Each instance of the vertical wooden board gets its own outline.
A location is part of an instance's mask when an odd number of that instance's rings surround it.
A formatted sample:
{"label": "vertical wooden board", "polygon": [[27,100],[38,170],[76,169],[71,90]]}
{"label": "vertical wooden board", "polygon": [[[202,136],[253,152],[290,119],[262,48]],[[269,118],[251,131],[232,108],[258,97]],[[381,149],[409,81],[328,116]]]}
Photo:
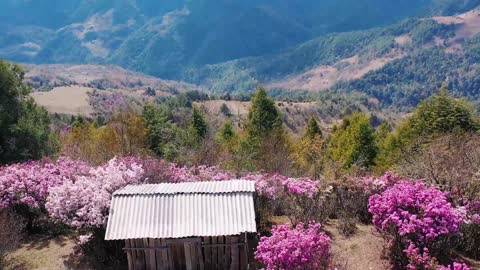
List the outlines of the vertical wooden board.
{"label": "vertical wooden board", "polygon": [[[132,269],[136,270],[135,269],[135,265],[137,258],[137,254],[136,250],[131,250],[132,264]],[[131,239],[126,241],[129,241],[131,249],[132,248],[136,248],[135,241]]]}
{"label": "vertical wooden board", "polygon": [[155,243],[155,239],[147,239],[148,246],[150,249],[148,250],[149,256],[149,263],[148,261],[149,266],[147,266],[147,269],[153,270],[157,270],[156,261]]}
{"label": "vertical wooden board", "polygon": [[161,244],[163,246],[169,247],[161,251],[161,255],[163,267],[163,269],[168,269],[173,270],[175,269],[174,262],[174,255],[171,248],[171,245],[167,243],[165,239],[162,239]]}
{"label": "vertical wooden board", "polygon": [[201,245],[202,241],[201,238],[198,243],[195,246],[197,254],[198,268],[199,270],[203,270],[205,269],[204,256]]}
{"label": "vertical wooden board", "polygon": [[174,262],[175,260],[172,248],[169,244],[168,247],[166,251],[167,251],[168,267],[171,270],[175,270],[175,264]]}
{"label": "vertical wooden board", "polygon": [[174,243],[176,244],[172,244],[172,253],[174,260],[174,265],[175,269],[185,269],[185,255],[183,245],[178,244]]}
{"label": "vertical wooden board", "polygon": [[[151,270],[150,267],[150,253],[147,248],[144,252],[145,262],[146,270]],[[140,240],[143,246],[143,247],[148,248],[149,246],[148,239],[145,238]]]}
{"label": "vertical wooden board", "polygon": [[[145,249],[142,249],[145,248],[144,244],[143,239],[137,239],[136,241],[136,245],[141,248],[138,252],[137,255],[140,259],[140,265],[144,266],[146,264]],[[138,258],[137,259],[138,261]]]}
{"label": "vertical wooden board", "polygon": [[186,265],[186,269],[189,270],[193,270],[193,255],[195,254],[191,254],[191,244],[187,243],[184,243],[185,261]]}
{"label": "vertical wooden board", "polygon": [[247,242],[248,240],[246,235],[244,235],[242,239],[242,237],[240,238],[244,245],[240,247],[241,252],[240,255],[240,269],[248,269],[248,247]]}
{"label": "vertical wooden board", "polygon": [[128,269],[130,270],[134,270],[134,266],[132,258],[132,250],[127,249],[131,247],[130,242],[131,241],[127,239],[126,241],[125,239],[125,245],[127,257],[128,265]]}
{"label": "vertical wooden board", "polygon": [[[231,261],[230,270],[238,270],[239,268],[239,246],[235,245],[234,244],[231,248]],[[232,236],[231,239],[234,243],[238,243],[239,241],[239,237],[237,236]]]}
{"label": "vertical wooden board", "polygon": [[[220,269],[218,264],[218,260],[217,256],[218,252],[216,251],[219,250],[215,247],[212,247],[212,262],[213,268],[211,269]],[[212,244],[217,244],[217,237],[212,237]]]}
{"label": "vertical wooden board", "polygon": [[[225,264],[226,260],[225,259],[226,254],[225,253],[225,246],[223,245],[218,247],[217,255],[218,257],[219,269],[226,269],[227,266]],[[223,236],[217,237],[219,245],[220,244],[225,244],[225,237]]]}
{"label": "vertical wooden board", "polygon": [[[208,269],[213,269],[212,260],[212,248],[208,246],[205,246],[202,248],[203,250],[205,264],[205,268]],[[211,244],[211,237],[204,237],[203,241],[206,245]]]}
{"label": "vertical wooden board", "polygon": [[[155,250],[156,266],[156,270],[165,270],[169,268],[167,268],[162,255],[163,251],[162,249],[157,249]],[[159,239],[152,239],[155,248],[158,248],[162,246],[161,240]]]}
{"label": "vertical wooden board", "polygon": [[190,243],[189,245],[190,249],[190,253],[192,257],[192,263],[193,269],[197,270],[198,268],[199,263],[198,259],[197,248],[196,249],[197,244],[195,243]]}
{"label": "vertical wooden board", "polygon": [[[230,267],[231,263],[231,247],[232,246],[228,245],[225,248],[225,256],[224,254],[225,262],[225,269],[228,269]],[[234,243],[232,241],[232,240],[231,236],[226,236],[225,239],[225,243],[228,244]]]}
{"label": "vertical wooden board", "polygon": [[162,251],[162,260],[164,260],[164,269],[175,270],[175,265],[174,261],[175,259],[172,247],[172,244],[168,243],[167,242],[165,239],[162,239],[161,244],[167,248]]}

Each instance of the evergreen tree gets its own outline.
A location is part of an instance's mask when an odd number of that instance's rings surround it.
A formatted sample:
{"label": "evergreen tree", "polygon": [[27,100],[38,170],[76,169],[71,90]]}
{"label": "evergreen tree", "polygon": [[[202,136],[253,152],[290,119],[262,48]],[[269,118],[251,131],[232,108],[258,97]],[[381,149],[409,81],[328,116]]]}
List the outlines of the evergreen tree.
{"label": "evergreen tree", "polygon": [[322,133],[319,126],[313,116],[308,119],[308,121],[305,134],[299,142],[295,145],[292,157],[297,168],[300,172],[300,174],[308,173],[315,179],[319,178],[323,168],[324,154],[324,141],[322,137]]}
{"label": "evergreen tree", "polygon": [[249,136],[259,138],[267,137],[269,135],[276,129],[282,128],[282,122],[279,111],[277,109],[273,100],[268,97],[265,88],[259,87],[256,92],[252,99],[252,104],[249,110],[247,118],[245,125],[245,128]]}
{"label": "evergreen tree", "polygon": [[46,110],[35,103],[32,98],[28,96],[30,89],[23,82],[24,72],[20,66],[0,60],[0,163],[4,163],[20,161],[28,159],[39,159],[43,156],[53,154],[56,149],[54,137],[50,130],[50,119]]}
{"label": "evergreen tree", "polygon": [[197,140],[199,141],[203,139],[204,139],[207,134],[208,129],[208,125],[203,114],[202,113],[198,108],[194,107],[193,110],[192,121],[191,125],[194,131]]}
{"label": "evergreen tree", "polygon": [[416,154],[419,149],[437,137],[447,134],[456,133],[475,132],[479,130],[479,121],[475,114],[472,104],[460,98],[455,98],[451,96],[446,88],[443,85],[438,92],[429,98],[420,103],[411,116],[401,123],[384,141],[377,162],[380,166],[378,170],[381,171],[387,170],[403,159]]}
{"label": "evergreen tree", "polygon": [[306,132],[304,136],[312,139],[313,138],[317,136],[318,136],[322,137],[322,133],[320,128],[317,122],[313,116],[311,116],[308,121],[306,129]]}
{"label": "evergreen tree", "polygon": [[151,150],[157,155],[168,160],[174,160],[178,154],[179,140],[181,139],[180,132],[176,125],[169,120],[169,114],[163,107],[159,107],[148,103],[144,108],[143,113],[143,118],[147,131],[147,142]]}
{"label": "evergreen tree", "polygon": [[223,126],[222,127],[219,131],[217,135],[217,136],[221,142],[229,142],[235,137],[235,133],[231,119],[227,119]]}
{"label": "evergreen tree", "polygon": [[344,118],[341,126],[337,128],[335,132],[331,136],[328,149],[328,156],[335,161],[339,162],[344,169],[347,169],[354,165],[367,168],[373,164],[378,151],[375,140],[375,131],[372,127],[368,116],[361,113],[356,112],[351,115]]}
{"label": "evergreen tree", "polygon": [[291,162],[289,159],[290,153],[290,147],[288,137],[283,128],[280,112],[277,109],[273,100],[268,97],[264,88],[260,86],[251,100],[252,105],[249,110],[245,124],[246,138],[240,143],[241,147],[239,152],[244,153],[248,153],[250,160],[241,160],[246,164],[255,164],[256,169],[272,172],[283,172],[287,170]]}

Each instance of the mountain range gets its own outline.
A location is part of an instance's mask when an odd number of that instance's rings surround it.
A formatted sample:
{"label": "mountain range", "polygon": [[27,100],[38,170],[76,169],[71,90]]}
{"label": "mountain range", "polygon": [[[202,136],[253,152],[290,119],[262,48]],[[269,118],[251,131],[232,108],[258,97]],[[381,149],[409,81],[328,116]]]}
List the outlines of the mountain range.
{"label": "mountain range", "polygon": [[476,87],[478,36],[480,24],[477,11],[469,11],[480,5],[480,0],[305,0],[292,2],[288,0],[177,0],[165,1],[143,0],[2,0],[0,6],[0,57],[17,62],[39,64],[106,64],[119,66],[169,80],[179,80],[199,85],[214,92],[249,92],[262,83],[279,95],[303,94],[303,91],[344,93],[359,92],[376,99],[383,105],[413,106],[433,91],[441,83],[448,81],[453,89],[474,98],[478,95]]}

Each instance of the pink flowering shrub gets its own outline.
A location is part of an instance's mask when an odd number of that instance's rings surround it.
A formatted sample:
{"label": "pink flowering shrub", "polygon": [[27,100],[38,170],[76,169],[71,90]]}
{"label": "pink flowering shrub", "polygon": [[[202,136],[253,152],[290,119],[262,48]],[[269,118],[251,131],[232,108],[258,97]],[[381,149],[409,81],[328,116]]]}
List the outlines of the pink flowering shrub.
{"label": "pink flowering shrub", "polygon": [[463,263],[454,262],[453,264],[446,266],[441,266],[436,269],[437,270],[470,270],[471,268],[467,265]]}
{"label": "pink flowering shrub", "polygon": [[300,195],[305,196],[311,199],[315,197],[319,192],[319,190],[318,181],[310,179],[311,178],[287,178],[283,183],[288,193],[291,194]]}
{"label": "pink flowering shrub", "polygon": [[373,223],[377,231],[388,241],[392,260],[394,264],[403,268],[414,269],[433,269],[437,266],[437,258],[448,259],[449,251],[448,240],[450,236],[458,234],[462,218],[447,200],[447,194],[434,187],[429,187],[421,182],[400,182],[387,189],[381,194],[371,196],[369,202],[369,210],[373,215]]}
{"label": "pink flowering shrub", "polygon": [[17,205],[24,205],[34,209],[43,209],[48,195],[51,188],[60,185],[65,181],[74,181],[77,176],[89,174],[90,166],[84,162],[78,161],[63,157],[55,162],[50,162],[34,161],[16,164],[0,168],[0,208],[5,208]]}
{"label": "pink flowering shrub", "polygon": [[460,240],[459,249],[463,251],[463,253],[475,259],[480,259],[480,200],[473,200],[471,201],[466,201],[466,205],[457,208],[459,212],[464,218],[464,222],[461,227],[461,232],[462,236]]}
{"label": "pink flowering shrub", "polygon": [[288,270],[303,269],[308,270],[327,269],[330,261],[330,246],[331,240],[326,234],[320,231],[321,224],[315,223],[311,223],[307,225],[299,224],[293,228],[287,225],[274,226],[270,237],[265,236],[261,238],[255,253],[255,258],[265,265],[267,270]]}
{"label": "pink flowering shrub", "polygon": [[210,167],[202,165],[203,166],[185,167],[187,166],[180,167],[172,163],[170,167],[170,181],[175,183],[180,182],[187,182],[210,181],[222,181],[234,179],[236,178],[234,173],[224,170],[220,169],[219,167],[215,166]]}
{"label": "pink flowering shrub", "polygon": [[121,159],[114,158],[105,165],[92,170],[89,176],[81,176],[74,181],[68,180],[62,184],[51,188],[46,207],[51,217],[56,220],[68,225],[79,228],[90,227],[100,227],[104,226],[107,218],[112,194],[117,190],[129,184],[140,184],[144,179],[144,169],[136,163],[128,159],[125,161]]}
{"label": "pink flowering shrub", "polygon": [[283,184],[287,177],[279,174],[261,174],[249,173],[242,177],[242,179],[247,180],[254,181],[256,189],[258,195],[262,196],[271,200],[275,200],[282,196],[284,191]]}
{"label": "pink flowering shrub", "polygon": [[360,178],[357,184],[362,188],[364,189],[365,193],[369,194],[373,194],[382,192],[387,188],[402,180],[402,178],[398,175],[391,172],[386,172],[385,174],[379,177],[372,176],[368,177]]}

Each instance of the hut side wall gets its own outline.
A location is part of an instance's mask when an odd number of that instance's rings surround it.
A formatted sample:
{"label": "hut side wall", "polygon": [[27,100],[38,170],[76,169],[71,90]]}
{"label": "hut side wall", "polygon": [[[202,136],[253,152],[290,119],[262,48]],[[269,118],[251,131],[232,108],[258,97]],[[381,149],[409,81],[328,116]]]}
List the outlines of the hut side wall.
{"label": "hut side wall", "polygon": [[222,269],[239,270],[248,269],[248,263],[247,248],[244,235],[240,236],[235,236],[205,237],[193,238],[171,239],[144,239],[126,240],[125,250],[127,254],[128,264],[129,270],[191,270]]}

